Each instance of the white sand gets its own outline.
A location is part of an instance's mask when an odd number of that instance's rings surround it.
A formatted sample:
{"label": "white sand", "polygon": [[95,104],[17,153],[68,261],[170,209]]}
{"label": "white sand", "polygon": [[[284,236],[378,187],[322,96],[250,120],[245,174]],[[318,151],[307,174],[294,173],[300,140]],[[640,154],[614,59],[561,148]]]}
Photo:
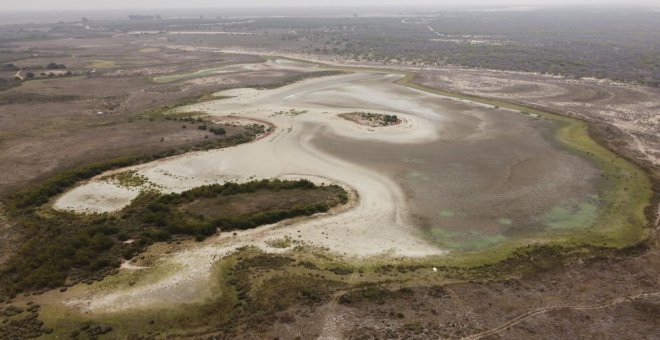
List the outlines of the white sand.
{"label": "white sand", "polygon": [[139,190],[134,188],[126,188],[110,182],[99,180],[93,180],[69,191],[56,200],[53,207],[60,210],[70,210],[78,212],[90,212],[101,213],[117,211],[124,207],[139,194]]}

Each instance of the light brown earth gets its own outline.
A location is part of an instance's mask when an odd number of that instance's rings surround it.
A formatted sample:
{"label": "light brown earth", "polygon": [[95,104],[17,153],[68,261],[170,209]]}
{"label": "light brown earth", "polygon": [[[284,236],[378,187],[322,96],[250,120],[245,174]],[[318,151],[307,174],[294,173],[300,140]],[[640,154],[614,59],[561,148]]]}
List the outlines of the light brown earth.
{"label": "light brown earth", "polygon": [[[195,97],[228,88],[250,86],[262,87],[277,86],[304,77],[305,72],[268,63],[260,64],[264,59],[257,56],[184,51],[179,49],[162,48],[150,53],[140,52],[143,46],[125,38],[106,39],[66,39],[13,44],[15,50],[29,49],[40,52],[36,56],[14,62],[27,70],[53,62],[64,64],[75,74],[71,77],[37,79],[24,82],[19,86],[0,92],[0,160],[0,193],[26,185],[62,170],[88,163],[133,154],[154,153],[175,147],[203,142],[207,133],[194,130],[182,130],[179,123],[139,120],[140,114],[161,107],[177,104]],[[191,80],[164,84],[153,83],[149,80],[151,76],[194,71],[204,67],[214,67],[236,64],[242,65],[212,82],[195,83]],[[93,66],[99,60],[114,61],[103,68]]]}

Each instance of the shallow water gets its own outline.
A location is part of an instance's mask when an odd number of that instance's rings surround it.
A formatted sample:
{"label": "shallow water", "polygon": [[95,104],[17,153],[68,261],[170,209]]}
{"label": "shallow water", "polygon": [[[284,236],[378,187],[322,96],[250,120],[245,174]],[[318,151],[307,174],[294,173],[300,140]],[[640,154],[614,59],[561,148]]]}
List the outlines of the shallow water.
{"label": "shallow water", "polygon": [[472,250],[499,243],[510,237],[525,234],[529,236],[537,232],[563,231],[591,226],[597,216],[599,171],[588,161],[570,153],[552,138],[558,123],[545,119],[534,118],[517,112],[459,103],[448,100],[434,100],[433,109],[442,114],[433,121],[442,137],[437,141],[419,145],[401,145],[349,140],[326,133],[318,136],[313,140],[315,146],[336,156],[377,171],[394,179],[404,190],[412,217],[412,223],[422,229],[431,240],[445,248]]}

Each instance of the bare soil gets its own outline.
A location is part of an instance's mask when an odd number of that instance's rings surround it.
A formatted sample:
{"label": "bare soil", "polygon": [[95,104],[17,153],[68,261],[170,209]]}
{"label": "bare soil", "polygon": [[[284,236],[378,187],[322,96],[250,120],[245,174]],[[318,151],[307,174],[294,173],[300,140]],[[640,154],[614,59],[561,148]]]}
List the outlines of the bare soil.
{"label": "bare soil", "polygon": [[269,191],[254,193],[244,193],[233,195],[201,199],[180,208],[190,214],[199,214],[211,219],[222,217],[237,216],[252,214],[258,212],[263,212],[277,210],[289,209],[296,206],[304,206],[316,203],[326,202],[332,199],[334,195],[329,190],[315,190],[293,189],[294,190],[276,191]]}
{"label": "bare soil", "polygon": [[[4,193],[73,166],[133,153],[153,153],[177,146],[193,144],[204,140],[210,134],[199,131],[182,131],[181,126],[170,122],[137,121],[141,113],[160,107],[175,105],[183,101],[227,88],[251,86],[262,87],[276,86],[305,77],[307,73],[301,71],[248,69],[224,75],[221,82],[198,83],[182,82],[159,84],[151,82],[148,78],[160,74],[169,74],[197,70],[204,67],[263,62],[262,58],[251,55],[223,54],[200,51],[184,51],[179,49],[159,48],[157,52],[145,53],[142,44],[129,44],[129,39],[90,39],[66,39],[13,44],[12,48],[18,50],[26,48],[41,52],[44,57],[31,57],[13,62],[28,70],[50,61],[66,65],[75,75],[71,77],[50,77],[26,81],[15,87],[0,92],[0,161],[0,194]],[[97,60],[110,60],[104,67],[94,67]]]}

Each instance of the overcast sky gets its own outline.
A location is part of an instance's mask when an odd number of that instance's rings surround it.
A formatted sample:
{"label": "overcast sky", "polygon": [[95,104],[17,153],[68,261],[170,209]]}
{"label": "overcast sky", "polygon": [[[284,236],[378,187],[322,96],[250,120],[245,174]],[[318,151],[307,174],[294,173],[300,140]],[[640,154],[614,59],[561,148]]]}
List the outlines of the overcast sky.
{"label": "overcast sky", "polygon": [[67,10],[78,9],[82,10],[97,9],[161,8],[190,8],[233,7],[260,7],[317,6],[425,6],[443,7],[448,6],[482,6],[486,7],[499,6],[538,5],[595,4],[627,4],[660,6],[660,0],[186,0],[43,0],[0,0],[3,9],[14,10],[35,10],[54,9]]}

